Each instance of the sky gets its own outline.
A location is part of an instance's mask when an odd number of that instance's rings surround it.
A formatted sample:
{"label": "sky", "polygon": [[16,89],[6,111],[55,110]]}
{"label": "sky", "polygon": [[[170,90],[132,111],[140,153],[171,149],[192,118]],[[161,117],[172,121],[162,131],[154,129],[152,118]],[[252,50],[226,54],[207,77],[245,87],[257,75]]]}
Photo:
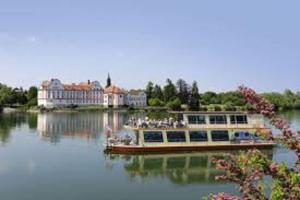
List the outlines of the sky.
{"label": "sky", "polygon": [[113,83],[127,89],[136,88],[143,88],[149,80],[159,84],[164,84],[167,78],[174,80],[182,78],[190,83],[196,79],[201,91],[211,90],[216,91],[234,90],[241,84],[249,86],[259,91],[282,91],[287,88],[300,92],[300,21],[300,0],[250,0],[246,1],[234,0],[113,0],[0,0],[0,82],[17,87],[22,86],[26,88],[32,85],[39,85],[41,81],[53,78],[59,78],[63,83],[80,82],[88,80],[99,80],[101,84],[105,85],[107,74],[110,73]]}

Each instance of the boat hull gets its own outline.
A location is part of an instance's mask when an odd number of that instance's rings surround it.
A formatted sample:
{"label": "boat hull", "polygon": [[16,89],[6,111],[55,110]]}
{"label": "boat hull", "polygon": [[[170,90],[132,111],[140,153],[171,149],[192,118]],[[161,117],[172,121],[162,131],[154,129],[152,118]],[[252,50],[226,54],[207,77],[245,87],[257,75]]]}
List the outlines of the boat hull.
{"label": "boat hull", "polygon": [[239,144],[217,145],[213,145],[191,146],[173,146],[155,147],[151,147],[129,146],[122,145],[118,146],[113,146],[107,147],[105,151],[107,152],[121,154],[128,154],[149,153],[161,153],[182,152],[194,152],[205,151],[226,150],[235,150],[256,149],[271,149],[275,146],[274,145],[273,143],[259,143],[255,144]]}

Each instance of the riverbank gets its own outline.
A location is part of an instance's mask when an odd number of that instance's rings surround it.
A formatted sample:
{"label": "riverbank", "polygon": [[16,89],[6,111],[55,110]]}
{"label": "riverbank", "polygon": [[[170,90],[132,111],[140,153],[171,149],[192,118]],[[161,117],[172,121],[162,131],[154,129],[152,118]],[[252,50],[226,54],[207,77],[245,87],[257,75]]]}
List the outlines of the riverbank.
{"label": "riverbank", "polygon": [[114,108],[110,107],[98,106],[85,106],[67,107],[47,108],[41,108],[36,106],[36,107],[27,108],[21,107],[15,108],[5,107],[3,110],[4,113],[19,112],[39,113],[52,112],[57,113],[61,113],[80,112],[99,111],[105,112],[106,111],[118,111],[123,112],[121,111],[128,112],[126,111],[137,112],[145,112],[149,111],[153,112],[158,111],[165,111],[169,110],[165,107],[146,107],[142,108],[124,107]]}

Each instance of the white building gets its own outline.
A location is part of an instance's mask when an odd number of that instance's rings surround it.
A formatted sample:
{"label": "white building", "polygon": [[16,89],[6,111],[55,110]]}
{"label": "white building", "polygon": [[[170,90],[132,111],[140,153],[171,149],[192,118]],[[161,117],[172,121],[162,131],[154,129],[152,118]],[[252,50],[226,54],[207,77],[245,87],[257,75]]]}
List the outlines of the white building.
{"label": "white building", "polygon": [[91,81],[84,82],[77,84],[74,83],[70,84],[62,84],[60,80],[56,79],[52,79],[49,81],[43,81],[39,88],[38,95],[38,105],[43,106],[47,108],[58,107],[62,107],[72,105],[101,105],[109,107],[120,107],[128,105],[139,107],[143,107],[147,106],[147,98],[144,92],[140,91],[133,91],[127,92],[123,89],[111,84],[111,80],[109,76],[107,80],[107,85],[105,89],[103,89],[98,81],[89,82]]}
{"label": "white building", "polygon": [[74,84],[63,84],[57,79],[52,79],[49,81],[43,81],[39,89],[38,94],[38,105],[48,107],[56,107],[72,105],[103,105],[103,97],[104,91],[99,82],[97,81],[92,82],[88,81],[77,84],[73,83]]}
{"label": "white building", "polygon": [[124,90],[116,86],[112,85],[106,88],[105,87],[104,94],[104,106],[111,107],[120,107],[126,105],[125,94],[127,93]]}
{"label": "white building", "polygon": [[147,97],[145,92],[140,90],[130,90],[127,94],[127,105],[135,107],[146,107],[147,105]]}

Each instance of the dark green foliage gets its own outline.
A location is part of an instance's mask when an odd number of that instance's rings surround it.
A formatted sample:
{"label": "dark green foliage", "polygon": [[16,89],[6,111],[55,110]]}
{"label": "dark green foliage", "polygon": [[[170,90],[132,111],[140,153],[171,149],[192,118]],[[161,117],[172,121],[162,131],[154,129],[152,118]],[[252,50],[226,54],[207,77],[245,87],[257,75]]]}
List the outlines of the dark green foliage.
{"label": "dark green foliage", "polygon": [[153,97],[158,98],[160,100],[164,100],[164,96],[161,86],[160,86],[156,84],[153,90]]}
{"label": "dark green foliage", "polygon": [[199,110],[200,104],[200,98],[198,86],[196,81],[194,81],[193,84],[190,98],[188,103],[190,104],[188,105],[190,110],[195,110],[195,111]]}
{"label": "dark green foliage", "polygon": [[221,100],[217,93],[210,91],[206,92],[201,95],[201,101],[200,99],[201,104],[205,105],[216,104],[221,104]]}
{"label": "dark green foliage", "polygon": [[158,98],[152,98],[148,100],[149,104],[149,106],[157,107],[160,106],[164,106],[164,102]]}
{"label": "dark green foliage", "polygon": [[179,98],[177,97],[173,99],[168,102],[166,106],[169,108],[169,109],[178,111],[181,110],[181,102]]}
{"label": "dark green foliage", "polygon": [[35,98],[37,98],[38,90],[38,88],[34,86],[31,86],[28,91],[27,94],[27,98],[29,101]]}
{"label": "dark green foliage", "polygon": [[222,104],[225,105],[231,104],[233,106],[240,106],[245,105],[245,102],[242,95],[240,93],[233,91],[228,91],[230,92],[220,93],[219,96],[220,99]]}
{"label": "dark green foliage", "polygon": [[9,106],[17,107],[18,106],[24,106],[28,108],[37,105],[37,93],[38,89],[35,87],[30,87],[29,91],[23,90],[23,88],[16,88],[12,89],[12,88],[0,83],[0,107]]}
{"label": "dark green foliage", "polygon": [[150,99],[154,97],[153,94],[154,87],[152,86],[154,85],[153,82],[149,81],[146,87],[145,93],[146,93],[148,99]]}
{"label": "dark green foliage", "polygon": [[177,95],[180,100],[183,104],[188,104],[190,98],[191,92],[190,93],[190,88],[186,81],[182,79],[179,79],[176,83],[177,90],[178,94]]}
{"label": "dark green foliage", "polygon": [[237,110],[235,105],[231,103],[226,103],[224,106],[224,110],[227,111],[236,111]]}
{"label": "dark green foliage", "polygon": [[222,111],[222,108],[220,106],[216,105],[214,107],[214,111]]}
{"label": "dark green foliage", "polygon": [[170,79],[167,79],[167,83],[164,87],[164,92],[163,90],[164,96],[164,100],[165,102],[169,102],[170,101],[172,97],[176,97],[177,94],[176,87]]}

